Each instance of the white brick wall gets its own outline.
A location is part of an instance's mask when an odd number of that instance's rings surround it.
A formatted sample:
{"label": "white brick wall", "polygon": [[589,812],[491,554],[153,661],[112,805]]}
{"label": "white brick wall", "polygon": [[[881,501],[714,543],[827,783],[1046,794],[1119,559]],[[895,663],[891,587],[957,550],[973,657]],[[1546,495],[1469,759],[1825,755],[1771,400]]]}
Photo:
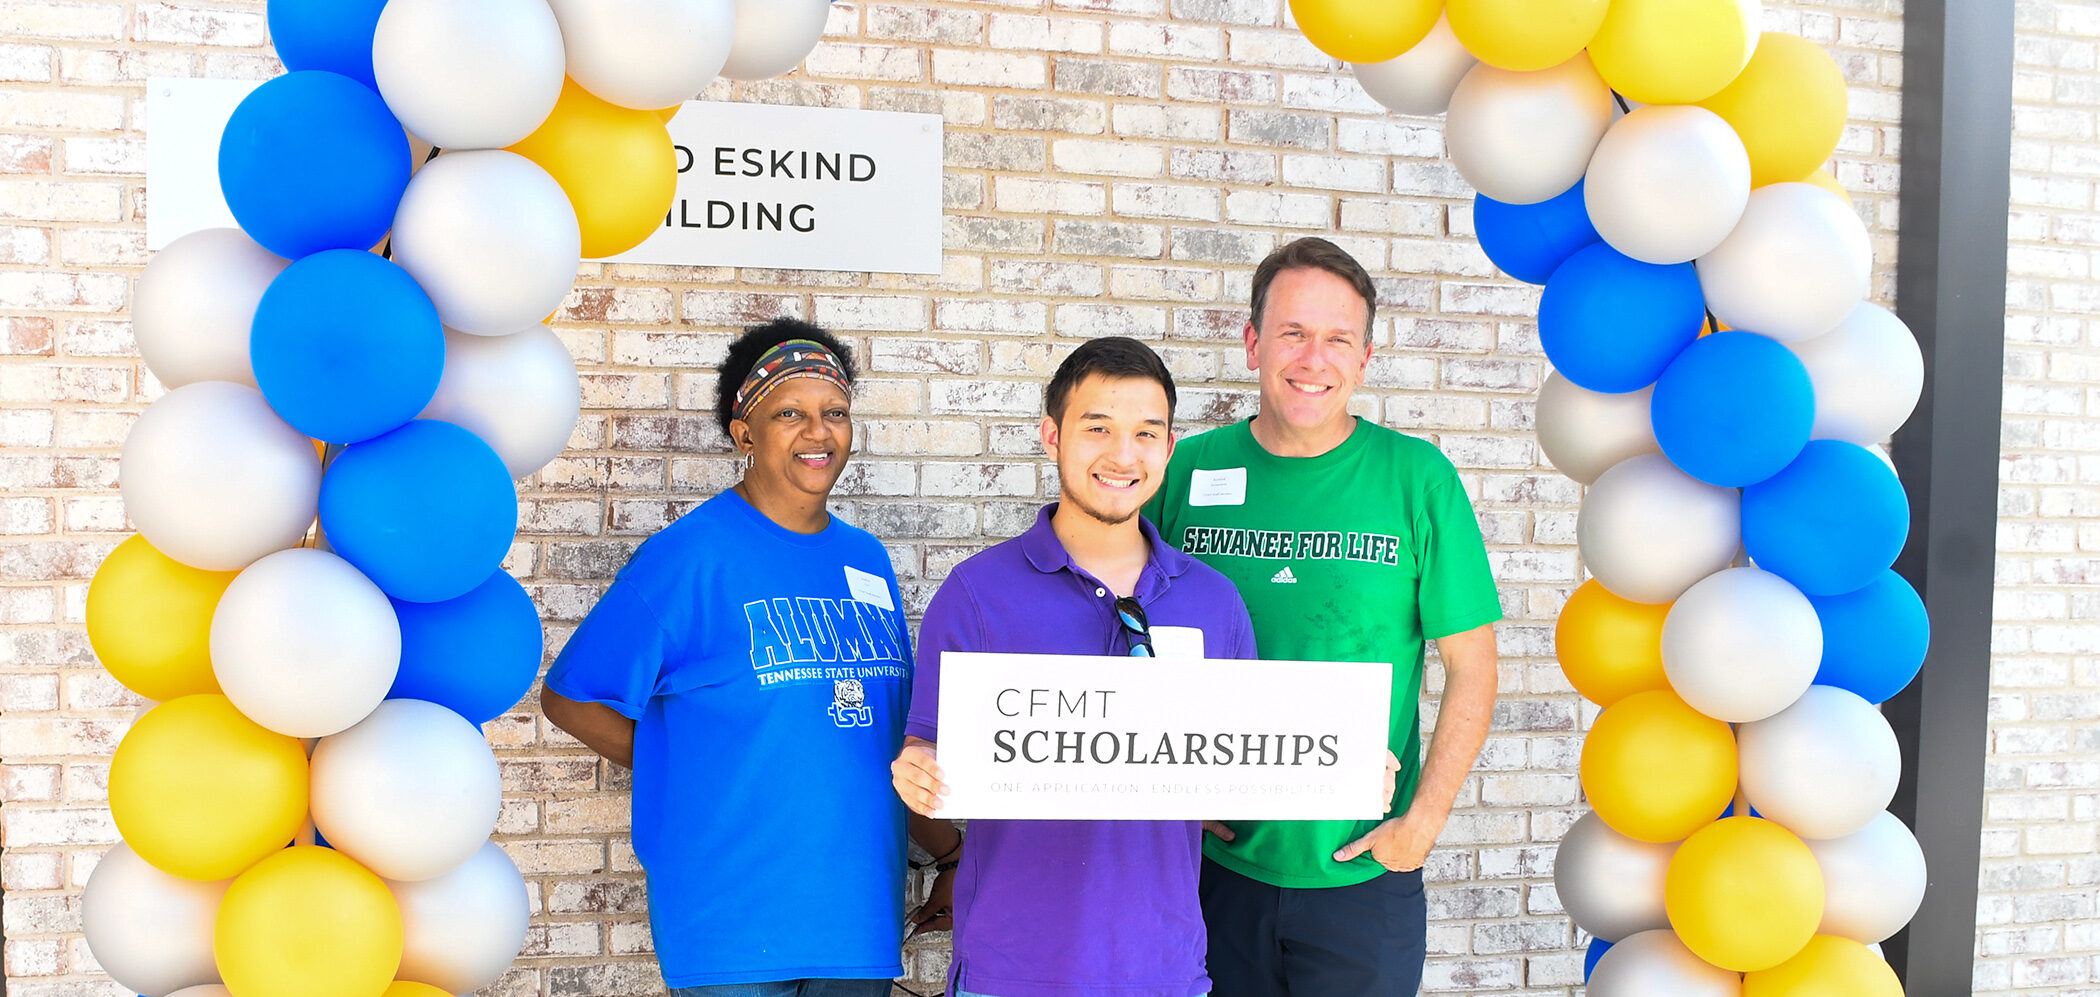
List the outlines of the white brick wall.
{"label": "white brick wall", "polygon": [[[944,273],[921,277],[590,264],[555,323],[584,372],[585,413],[566,455],[523,486],[520,535],[507,566],[526,580],[557,647],[637,541],[736,477],[711,417],[714,364],[737,327],[781,313],[815,318],[854,341],[868,373],[858,402],[861,450],[840,489],[839,511],[887,540],[914,611],[962,556],[1024,528],[1055,483],[1033,440],[1041,380],[1078,339],[1121,332],[1158,344],[1184,382],[1182,418],[1191,429],[1246,415],[1253,397],[1236,340],[1252,264],[1273,245],[1307,231],[1334,236],[1381,273],[1380,354],[1357,410],[1438,440],[1462,467],[1488,533],[1509,619],[1495,732],[1433,863],[1430,992],[1568,994],[1580,981],[1581,948],[1551,889],[1551,847],[1578,812],[1573,772],[1588,720],[1551,658],[1551,622],[1580,572],[1571,537],[1578,488],[1537,463],[1529,405],[1544,370],[1531,321],[1538,294],[1495,275],[1472,241],[1468,191],[1442,156],[1438,121],[1385,115],[1281,19],[1282,0],[900,0],[837,4],[827,41],[800,72],[778,82],[710,88],[706,98],[938,111],[948,122]],[[142,96],[148,74],[263,78],[274,73],[259,0],[0,0],[0,535],[0,885],[5,885],[5,989],[29,997],[115,994],[79,940],[79,884],[113,834],[103,801],[107,758],[134,705],[95,665],[80,624],[87,579],[124,531],[114,499],[115,456],[131,417],[160,392],[131,347],[124,303],[143,260]],[[1997,658],[1977,986],[1992,992],[2055,992],[2095,981],[2100,680],[2100,478],[2100,353],[2086,317],[2097,299],[2100,15],[2076,2],[2022,2]],[[625,835],[627,778],[544,724],[529,703],[486,728],[503,761],[507,800],[498,835],[531,880],[535,919],[525,958],[492,992],[508,995],[654,993],[640,877]],[[1901,33],[1896,0],[1766,0],[1766,23],[1830,47],[1852,84],[1853,116],[1834,167],[1874,227],[1878,300],[1889,300],[1893,269]],[[929,983],[946,967],[942,941],[915,943],[907,969]]]}

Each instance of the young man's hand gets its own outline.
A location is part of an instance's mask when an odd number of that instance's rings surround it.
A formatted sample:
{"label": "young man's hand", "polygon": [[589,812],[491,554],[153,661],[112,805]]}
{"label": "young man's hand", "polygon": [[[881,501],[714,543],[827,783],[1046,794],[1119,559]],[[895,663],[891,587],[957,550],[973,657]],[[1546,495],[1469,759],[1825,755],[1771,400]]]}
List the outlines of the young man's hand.
{"label": "young man's hand", "polygon": [[953,883],[957,870],[952,867],[937,872],[926,901],[913,911],[909,919],[911,927],[906,937],[910,938],[924,932],[953,930],[952,903]]}
{"label": "young man's hand", "polygon": [[891,766],[894,790],[910,810],[930,818],[945,802],[946,785],[941,781],[941,771],[936,762],[936,744],[925,739],[907,736],[902,750]]}

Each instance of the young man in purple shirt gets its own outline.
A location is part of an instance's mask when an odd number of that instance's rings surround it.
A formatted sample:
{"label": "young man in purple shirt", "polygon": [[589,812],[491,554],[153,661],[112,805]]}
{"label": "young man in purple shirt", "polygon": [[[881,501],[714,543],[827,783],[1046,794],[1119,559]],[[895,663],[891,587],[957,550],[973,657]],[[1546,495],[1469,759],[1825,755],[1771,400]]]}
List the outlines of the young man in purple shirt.
{"label": "young man in purple shirt", "polygon": [[[1254,658],[1251,622],[1238,593],[1223,575],[1164,543],[1138,510],[1156,492],[1172,450],[1173,381],[1157,354],[1134,339],[1112,337],[1088,341],[1066,359],[1048,385],[1041,440],[1060,472],[1060,501],[1044,508],[1029,532],[979,553],[953,569],[924,614],[905,747],[891,769],[899,795],[914,811],[930,815],[942,802],[935,748],[938,737],[939,676],[943,651],[1147,656],[1175,653],[1212,658]],[[1081,997],[1197,997],[1208,992],[1206,939],[1197,890],[1201,858],[1200,825],[1195,821],[984,820],[973,821],[954,888],[954,949],[949,990],[959,997]]]}

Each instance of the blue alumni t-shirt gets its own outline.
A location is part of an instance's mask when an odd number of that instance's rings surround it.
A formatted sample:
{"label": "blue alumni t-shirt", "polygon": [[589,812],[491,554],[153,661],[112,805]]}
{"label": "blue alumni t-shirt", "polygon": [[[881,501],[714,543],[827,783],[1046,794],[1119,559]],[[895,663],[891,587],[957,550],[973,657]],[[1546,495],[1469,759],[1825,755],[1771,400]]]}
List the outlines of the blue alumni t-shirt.
{"label": "blue alumni t-shirt", "polygon": [[547,676],[547,687],[572,700],[602,703],[635,720],[632,841],[647,876],[654,947],[669,987],[811,978],[892,978],[900,974],[905,811],[891,787],[888,765],[899,750],[909,694],[912,654],[896,582],[886,551],[873,536],[836,518],[819,534],[798,534],[780,526],[727,490],[644,542],[569,641]]}

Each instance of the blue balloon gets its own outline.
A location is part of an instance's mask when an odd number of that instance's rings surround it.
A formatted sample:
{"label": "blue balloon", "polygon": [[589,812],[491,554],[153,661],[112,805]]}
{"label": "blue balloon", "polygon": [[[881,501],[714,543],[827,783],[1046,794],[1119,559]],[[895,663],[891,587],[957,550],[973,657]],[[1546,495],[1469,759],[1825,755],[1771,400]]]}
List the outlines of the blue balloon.
{"label": "blue balloon", "polygon": [[1584,184],[1580,180],[1570,190],[1540,203],[1523,205],[1508,204],[1476,193],[1474,216],[1475,233],[1484,252],[1503,272],[1528,283],[1544,285],[1559,266],[1578,251],[1602,239],[1589,218],[1584,200]]}
{"label": "blue balloon", "polygon": [[346,76],[376,91],[373,63],[373,46],[376,24],[386,0],[268,0],[267,23],[272,42],[288,71],[323,70]]}
{"label": "blue balloon", "polygon": [[1758,566],[1781,576],[1809,596],[1850,593],[1867,585],[1891,565],[1905,544],[1911,518],[1905,493],[1893,470],[1865,448],[1841,441],[1816,440],[1804,447],[1800,456],[1777,475],[1744,489],[1741,506],[1742,538],[1747,553]]}
{"label": "blue balloon", "polygon": [[1651,400],[1651,417],[1656,437],[1665,456],[1687,475],[1716,486],[1739,487],[1765,480],[1788,466],[1808,442],[1815,415],[1813,388],[1805,366],[1791,350],[1770,338],[1746,332],[1723,331],[1695,340],[1661,373]]}
{"label": "blue balloon", "polygon": [[1927,609],[1913,587],[1895,571],[1885,571],[1862,589],[1834,596],[1809,596],[1823,631],[1824,653],[1814,683],[1845,689],[1872,703],[1882,703],[1906,687],[1918,675],[1926,656],[1931,633]]}
{"label": "blue balloon", "polygon": [[1583,975],[1584,983],[1588,982],[1597,964],[1606,952],[1612,948],[1615,943],[1597,938],[1591,938],[1585,957]]}
{"label": "blue balloon", "polygon": [[491,577],[507,552],[517,526],[516,497],[508,471],[493,449],[469,431],[447,422],[425,419],[412,422],[375,439],[349,446],[330,464],[320,488],[319,513],[322,529],[333,549],[393,598],[411,602],[441,602],[462,597]]}
{"label": "blue balloon", "polygon": [[521,585],[501,569],[463,596],[437,604],[393,600],[402,635],[401,662],[388,699],[418,699],[440,704],[479,726],[507,711],[525,695],[537,675],[544,648],[538,611]]}
{"label": "blue balloon", "polygon": [[415,418],[434,396],[444,369],[444,333],[436,308],[417,283],[402,267],[368,252],[331,249],[305,257],[285,268],[271,283],[259,301],[251,328],[250,355],[257,383],[268,402],[284,421],[307,436],[333,443],[355,443],[381,435]]}
{"label": "blue balloon", "polygon": [[1551,275],[1542,294],[1538,324],[1540,340],[1549,361],[1575,385],[1605,394],[1631,392],[1653,383],[1681,350],[1697,339],[1704,320],[1704,298],[1692,263],[1657,265],[1631,259],[1601,242],[1576,252]]}
{"label": "blue balloon", "polygon": [[295,259],[326,249],[367,249],[386,234],[411,174],[411,153],[407,135],[376,92],[353,79],[331,72],[306,69],[266,81],[239,104],[222,133],[217,163],[222,191],[236,221],[252,239],[279,256]]}

